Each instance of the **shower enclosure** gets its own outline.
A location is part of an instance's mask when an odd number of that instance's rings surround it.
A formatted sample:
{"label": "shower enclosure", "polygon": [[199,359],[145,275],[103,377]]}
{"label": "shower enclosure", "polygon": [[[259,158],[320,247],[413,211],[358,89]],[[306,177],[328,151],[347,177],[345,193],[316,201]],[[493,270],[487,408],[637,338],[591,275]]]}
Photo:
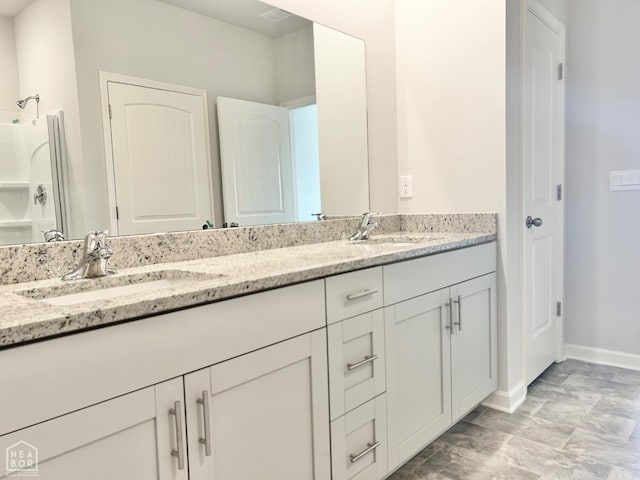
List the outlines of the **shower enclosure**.
{"label": "shower enclosure", "polygon": [[64,144],[61,140],[62,122],[62,112],[44,115],[34,120],[23,121],[16,112],[0,112],[0,245],[39,242],[45,241],[44,232],[51,230],[65,232],[67,215],[65,201],[61,188],[64,183]]}

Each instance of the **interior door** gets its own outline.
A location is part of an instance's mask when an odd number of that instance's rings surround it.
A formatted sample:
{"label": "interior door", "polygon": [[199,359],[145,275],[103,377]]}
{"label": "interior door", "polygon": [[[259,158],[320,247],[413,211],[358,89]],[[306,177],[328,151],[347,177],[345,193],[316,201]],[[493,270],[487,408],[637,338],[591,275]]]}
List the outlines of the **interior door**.
{"label": "interior door", "polygon": [[564,88],[562,63],[564,55],[564,27],[547,12],[530,5],[527,10],[525,25],[524,77],[523,92],[523,227],[524,233],[523,256],[523,306],[525,326],[526,380],[529,384],[559,357],[562,333],[560,313],[558,303],[562,301],[563,232],[563,203],[561,199],[564,173]]}
{"label": "interior door", "polygon": [[107,87],[111,118],[110,122],[118,233],[122,235],[200,229],[207,220],[214,222],[206,98],[198,95],[109,81]]}
{"label": "interior door", "polygon": [[289,115],[287,108],[230,98],[218,97],[217,101],[225,222],[239,224],[240,226],[262,224],[283,223],[295,221],[295,200],[290,148]]}

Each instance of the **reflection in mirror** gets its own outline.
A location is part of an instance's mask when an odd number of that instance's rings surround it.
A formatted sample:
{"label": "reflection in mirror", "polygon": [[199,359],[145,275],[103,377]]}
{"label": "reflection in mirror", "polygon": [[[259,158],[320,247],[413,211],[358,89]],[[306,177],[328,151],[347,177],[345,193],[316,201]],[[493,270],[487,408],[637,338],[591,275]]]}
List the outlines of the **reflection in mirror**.
{"label": "reflection in mirror", "polygon": [[59,191],[58,177],[62,175],[60,168],[59,127],[59,118],[53,114],[31,120],[25,120],[26,115],[0,111],[0,245],[39,242],[45,241],[45,232],[49,232],[48,240],[61,240],[60,236],[52,233],[64,230],[63,221],[65,214]]}
{"label": "reflection in mirror", "polygon": [[[61,190],[71,212],[64,234],[77,239],[96,226],[125,234],[200,228],[209,222],[217,228],[233,222],[243,225],[276,221],[262,214],[250,219],[242,210],[275,210],[294,205],[286,221],[314,220],[313,213],[333,215],[356,215],[368,209],[368,180],[364,62],[364,42],[254,0],[27,0],[11,11],[0,8],[0,36],[10,48],[0,50],[0,84],[5,92],[0,92],[0,109],[18,111],[15,101],[38,91],[41,97],[40,110],[43,114],[62,109],[65,113],[68,179]],[[286,109],[290,123],[287,143],[292,160],[288,174],[279,162],[280,152],[271,155],[270,162],[281,170],[273,172],[257,159],[249,157],[241,189],[222,188],[226,178],[237,174],[237,159],[231,159],[231,170],[220,165],[220,154],[224,144],[218,122],[217,96]],[[196,132],[178,132],[173,126],[178,119],[167,114],[159,124],[138,108],[136,122],[117,126],[111,86],[136,84],[131,79],[147,83],[141,87],[158,92],[166,85],[194,93],[204,100],[202,147],[185,150],[186,140]],[[137,101],[126,98],[119,113],[131,118]],[[121,149],[111,135],[120,127],[126,147]],[[242,215],[234,219],[228,206],[239,206]],[[293,198],[287,203],[283,191],[285,183]],[[341,52],[350,52],[362,58],[341,58]],[[280,190],[260,191],[273,184]],[[8,60],[2,56],[12,50]]]}

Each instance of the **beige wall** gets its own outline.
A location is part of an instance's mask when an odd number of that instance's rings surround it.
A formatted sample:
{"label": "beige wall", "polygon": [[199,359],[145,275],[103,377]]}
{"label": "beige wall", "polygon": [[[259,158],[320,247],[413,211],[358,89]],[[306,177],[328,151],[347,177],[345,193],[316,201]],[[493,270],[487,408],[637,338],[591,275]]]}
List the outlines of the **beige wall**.
{"label": "beige wall", "polygon": [[[0,111],[19,111],[16,102],[19,97],[17,64],[13,23],[12,19],[0,16]],[[0,117],[0,121],[7,121],[7,119]]]}
{"label": "beige wall", "polygon": [[[207,89],[209,93],[212,153],[214,158],[214,183],[219,179],[219,165],[216,159],[218,150],[213,102],[216,95],[247,98],[246,91],[252,92],[251,100],[272,103],[277,101],[275,73],[266,71],[273,66],[274,47],[268,52],[265,44],[263,54],[246,56],[247,62],[239,65],[237,60],[239,53],[220,48],[221,34],[219,30],[206,35],[180,35],[172,32],[201,31],[204,25],[221,24],[214,20],[158,2],[135,0],[136,8],[131,11],[132,0],[114,0],[106,3],[96,0],[72,0],[73,30],[82,121],[83,152],[87,181],[98,194],[87,208],[95,212],[106,212],[106,188],[97,79],[97,70],[103,70]],[[323,2],[320,8],[317,2],[294,2],[296,6],[286,6],[287,10],[372,42],[367,51],[369,85],[368,89],[372,192],[374,208],[390,212],[398,210],[395,201],[395,116],[393,71],[394,55],[388,45],[393,43],[393,21],[386,13],[393,13],[392,0],[377,1],[371,13],[371,21],[360,12],[356,17],[355,4],[351,19],[345,9]],[[240,50],[255,46],[260,36],[246,31],[247,41],[231,43],[234,49]],[[216,218],[222,218],[220,188],[215,189]],[[99,214],[92,221],[106,224],[107,220]],[[206,82],[194,82],[192,78],[209,78]],[[140,36],[140,26],[145,24],[144,35]],[[296,84],[309,83],[304,78]]]}
{"label": "beige wall", "polygon": [[413,175],[413,198],[399,200],[399,212],[498,212],[498,247],[499,387],[503,397],[522,381],[519,316],[508,311],[507,300],[518,286],[509,273],[507,222],[506,96],[505,45],[506,2],[499,0],[476,2],[465,0],[396,0],[397,99],[398,103],[398,173]]}
{"label": "beige wall", "polygon": [[414,198],[400,200],[400,212],[462,212],[495,211],[504,204],[504,15],[505,1],[473,2],[466,0],[397,0],[397,21],[398,169],[400,174],[413,175]]}
{"label": "beige wall", "polygon": [[[18,64],[20,98],[38,93],[40,97],[40,112],[64,111],[66,139],[70,164],[69,176],[70,180],[70,199],[79,219],[93,212],[86,211],[86,190],[84,166],[82,162],[82,144],[80,136],[80,122],[77,95],[69,0],[37,0],[15,17],[14,21]],[[72,226],[70,237],[77,238],[81,233]],[[31,103],[26,108],[35,113],[35,104]]]}
{"label": "beige wall", "polygon": [[353,215],[368,211],[369,207],[367,136],[367,109],[365,63],[365,46],[364,41],[316,23],[313,28],[316,70],[317,124],[321,200],[322,212],[330,216]]}
{"label": "beige wall", "polygon": [[397,212],[397,164],[395,73],[395,45],[394,0],[269,0],[269,3],[314,21],[362,39],[366,42],[368,123],[371,209],[384,212]]}
{"label": "beige wall", "polygon": [[301,98],[315,95],[314,58],[314,49],[313,26],[311,22],[308,25],[293,32],[274,38],[276,83],[276,103],[280,104]]}
{"label": "beige wall", "polygon": [[225,96],[266,103],[276,103],[275,49],[271,38],[160,2],[147,0],[71,0],[71,7],[78,85],[78,95],[82,120],[83,162],[86,172],[85,183],[95,194],[87,194],[87,208],[94,213],[92,218],[85,218],[85,230],[109,224],[106,173],[98,71],[104,71],[203,89],[208,92],[210,136],[214,190],[215,219],[221,227],[222,211],[221,180],[215,102],[216,96]]}

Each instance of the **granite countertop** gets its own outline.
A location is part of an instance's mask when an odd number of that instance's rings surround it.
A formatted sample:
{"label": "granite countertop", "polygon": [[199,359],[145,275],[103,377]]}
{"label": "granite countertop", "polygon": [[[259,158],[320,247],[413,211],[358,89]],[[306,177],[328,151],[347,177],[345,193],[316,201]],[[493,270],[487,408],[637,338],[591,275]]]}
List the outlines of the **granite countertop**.
{"label": "granite countertop", "polygon": [[[411,233],[404,231],[382,235],[376,235],[377,239],[392,237],[410,237],[421,240],[414,243],[353,243],[343,240],[235,254],[122,269],[114,276],[70,282],[64,282],[58,278],[46,280],[0,285],[0,349],[23,343],[127,320],[142,318],[171,311],[355,270],[490,242],[497,238],[494,233]],[[128,294],[115,298],[92,301],[65,306],[50,305],[37,298],[76,291],[100,289],[152,280],[173,278],[183,279],[178,284],[148,292]]]}

